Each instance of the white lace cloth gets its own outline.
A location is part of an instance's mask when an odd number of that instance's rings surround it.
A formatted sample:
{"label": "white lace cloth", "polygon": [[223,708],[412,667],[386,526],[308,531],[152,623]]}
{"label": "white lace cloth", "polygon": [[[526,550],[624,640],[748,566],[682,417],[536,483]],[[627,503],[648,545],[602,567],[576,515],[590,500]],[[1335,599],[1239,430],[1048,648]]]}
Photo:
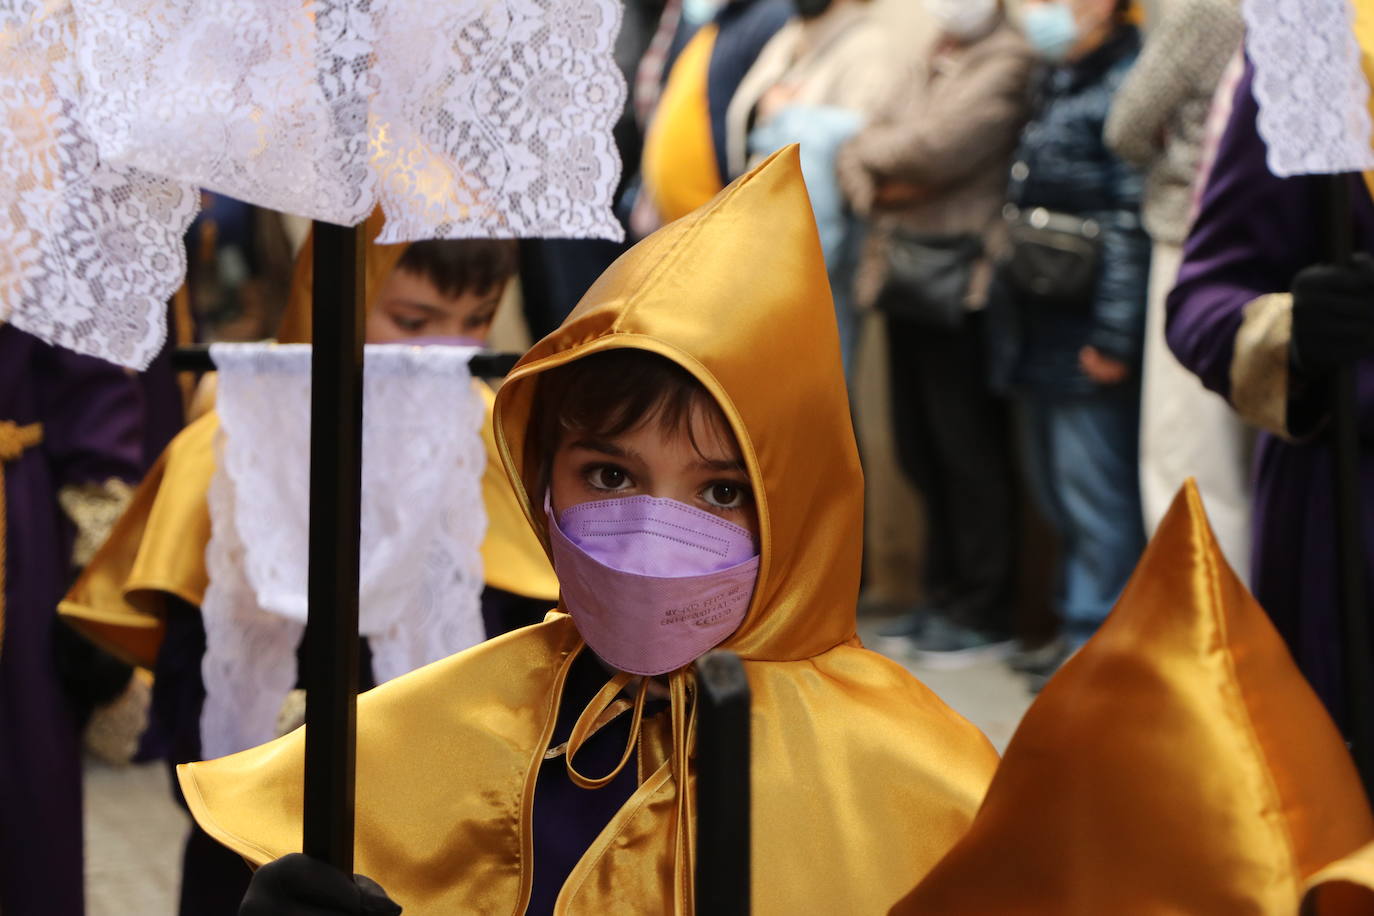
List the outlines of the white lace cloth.
{"label": "white lace cloth", "polygon": [[46,341],[135,368],[146,368],[165,338],[166,304],[186,273],[182,238],[196,211],[199,197],[190,187],[136,169],[112,168],[102,160],[82,118],[82,85],[73,54],[77,26],[69,0],[0,0],[0,318]]}
{"label": "white lace cloth", "polygon": [[612,0],[95,0],[74,0],[80,24],[78,43],[89,126],[106,158],[279,210],[346,225],[359,224],[380,201],[387,215],[383,243],[438,237],[517,236],[622,237],[609,205],[621,165],[610,132],[624,102],[623,80],[611,57],[621,10]]}
{"label": "white lace cloth", "polygon": [[[310,347],[249,344],[213,346],[212,355],[220,374],[217,402],[221,428],[209,498],[213,534],[206,553],[210,582],[202,605],[207,641],[203,670],[207,696],[201,722],[202,750],[208,759],[273,739],[278,710],[297,678],[296,651],[307,615]],[[480,433],[484,409],[467,367],[472,348],[386,345],[367,347],[365,381],[360,596],[360,632],[369,638],[378,683],[482,641],[480,595],[483,579],[480,548],[486,525],[480,483],[486,456]]]}
{"label": "white lace cloth", "polygon": [[1361,52],[1353,32],[1353,11],[1349,0],[1243,0],[1242,9],[1247,26],[1246,50],[1254,66],[1253,88],[1259,105],[1259,130],[1267,145],[1269,169],[1280,177],[1374,170],[1374,154],[1371,150],[1371,121],[1367,107],[1370,88],[1360,62]]}
{"label": "white lace cloth", "polygon": [[280,211],[356,226],[381,202],[387,218],[380,242],[466,237],[622,237],[610,205],[621,167],[611,132],[624,98],[624,84],[611,54],[621,12],[616,0],[75,0],[0,0],[0,319],[53,343],[134,368],[145,368],[165,340],[165,304],[185,277],[184,236],[203,187]]}

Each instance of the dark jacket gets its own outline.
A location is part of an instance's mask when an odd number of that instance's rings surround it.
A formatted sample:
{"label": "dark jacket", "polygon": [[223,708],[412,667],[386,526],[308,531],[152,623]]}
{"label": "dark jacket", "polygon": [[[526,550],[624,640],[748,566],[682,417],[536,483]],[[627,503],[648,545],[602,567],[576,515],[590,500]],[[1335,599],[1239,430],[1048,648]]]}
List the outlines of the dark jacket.
{"label": "dark jacket", "polygon": [[1023,209],[1038,207],[1097,220],[1102,229],[1102,254],[1096,294],[1090,311],[1058,311],[1020,299],[1001,279],[995,280],[988,307],[992,373],[998,387],[1052,394],[1082,394],[1099,389],[1078,367],[1079,351],[1088,345],[1131,366],[1133,377],[1138,379],[1149,268],[1150,242],[1140,223],[1143,177],[1111,152],[1104,142],[1103,129],[1114,95],[1140,51],[1140,37],[1135,27],[1125,26],[1083,60],[1047,71],[1039,90],[1035,117],[1021,134],[1007,199]]}

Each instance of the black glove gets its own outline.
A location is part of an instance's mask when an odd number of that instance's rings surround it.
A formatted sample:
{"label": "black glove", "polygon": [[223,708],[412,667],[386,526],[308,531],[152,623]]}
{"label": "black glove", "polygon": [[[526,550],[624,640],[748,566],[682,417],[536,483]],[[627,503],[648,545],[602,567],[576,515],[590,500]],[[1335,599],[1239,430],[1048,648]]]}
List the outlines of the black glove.
{"label": "black glove", "polygon": [[388,897],[380,886],[365,876],[355,875],[350,879],[331,866],[313,858],[298,853],[285,856],[262,867],[255,873],[239,910],[239,916],[398,916],[403,909]]}
{"label": "black glove", "polygon": [[1319,265],[1306,268],[1297,275],[1292,286],[1293,300],[1291,355],[1295,366],[1303,373],[1319,375],[1374,354],[1374,257],[1362,252],[1355,255],[1349,266]]}

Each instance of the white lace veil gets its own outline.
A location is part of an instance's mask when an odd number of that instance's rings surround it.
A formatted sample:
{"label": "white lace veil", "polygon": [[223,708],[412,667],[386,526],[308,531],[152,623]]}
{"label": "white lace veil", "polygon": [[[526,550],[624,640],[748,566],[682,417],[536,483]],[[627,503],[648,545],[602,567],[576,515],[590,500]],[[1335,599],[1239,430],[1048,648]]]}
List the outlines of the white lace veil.
{"label": "white lace veil", "polygon": [[380,203],[387,218],[380,242],[467,237],[622,237],[609,205],[621,171],[611,132],[624,100],[624,83],[611,55],[621,8],[611,0],[0,0],[0,308],[0,318],[47,341],[135,368],[145,368],[165,339],[165,305],[185,276],[182,240],[202,187],[268,208],[356,226]]}
{"label": "white lace veil", "polygon": [[[201,727],[203,755],[210,759],[273,739],[279,707],[297,679],[296,654],[307,612],[310,357],[309,346],[219,345],[211,349],[219,371],[217,464],[209,495],[213,535],[206,552],[210,581],[202,606],[207,643],[203,667],[206,695]],[[479,602],[483,579],[480,546],[486,526],[481,490],[485,453],[480,431],[485,409],[466,365],[474,349],[370,344],[365,361],[360,597],[360,632],[369,639],[377,682],[385,681],[479,642],[484,636]]]}
{"label": "white lace veil", "polygon": [[1371,149],[1371,121],[1368,108],[1370,85],[1361,67],[1361,52],[1353,31],[1354,10],[1348,0],[1246,0],[1241,4],[1247,27],[1246,51],[1254,65],[1253,91],[1259,104],[1258,129],[1266,144],[1269,168],[1280,177],[1374,170],[1374,153]]}

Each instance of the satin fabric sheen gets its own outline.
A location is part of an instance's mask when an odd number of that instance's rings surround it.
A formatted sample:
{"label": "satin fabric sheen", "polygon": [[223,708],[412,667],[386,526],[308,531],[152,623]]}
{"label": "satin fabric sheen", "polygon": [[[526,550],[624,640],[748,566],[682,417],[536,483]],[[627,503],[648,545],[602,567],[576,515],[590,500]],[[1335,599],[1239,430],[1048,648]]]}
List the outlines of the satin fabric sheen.
{"label": "satin fabric sheen", "polygon": [[164,595],[171,595],[198,607],[202,602],[208,581],[203,551],[211,533],[206,494],[214,465],[213,444],[218,428],[218,417],[210,412],[187,426],[169,445],[135,491],[134,497],[105,542],[71,588],[58,609],[65,619],[95,642],[130,663],[153,669],[165,634]]}
{"label": "satin fabric sheen", "polygon": [[650,194],[662,223],[671,222],[708,203],[723,185],[716,159],[708,97],[708,77],[718,29],[714,23],[708,23],[698,30],[679,55],[673,66],[646,135],[643,156],[644,192]]}
{"label": "satin fabric sheen", "polygon": [[1374,916],[1374,842],[1325,868],[1308,881],[1301,916]]}
{"label": "satin fabric sheen", "polygon": [[1305,878],[1374,838],[1374,820],[1342,738],[1262,610],[1229,568],[1205,519],[1200,495],[1191,480],[1176,498],[1114,612],[1091,641],[1049,682],[1014,736],[972,829],[894,914],[1179,914],[1289,916],[1297,912]]}
{"label": "satin fabric sheen", "polygon": [[660,675],[682,668],[719,644],[740,625],[754,590],[759,568],[752,537],[746,529],[671,499],[640,496],[583,503],[562,512],[555,521],[551,508],[546,510],[554,565],[562,587],[562,601],[591,650],[617,670],[640,675]]}
{"label": "satin fabric sheen", "polygon": [[[860,647],[854,630],[862,531],[862,480],[841,370],[833,306],[795,148],[778,152],[698,211],[643,241],[611,266],[559,329],[528,352],[497,397],[498,444],[531,524],[546,538],[538,455],[525,449],[530,408],[541,373],[600,350],[629,346],[666,356],[693,373],[715,397],[738,439],[759,507],[760,573],[746,620],[724,645],[743,656],[753,697],[752,907],[755,914],[883,913],[914,885],[965,831],[986,789],[997,757],[985,738],[900,666]],[[359,699],[357,870],[376,878],[410,915],[523,913],[531,876],[531,800],[561,700],[561,681],[581,640],[568,615],[557,611],[542,624],[514,632],[384,685]],[[585,854],[564,885],[556,913],[665,913],[673,910],[675,823],[679,785],[671,773],[672,737],[662,715],[644,723],[638,754],[640,785]],[[258,864],[299,847],[303,737],[299,733],[222,760],[182,767],[179,774],[195,817],[213,836]]]}

